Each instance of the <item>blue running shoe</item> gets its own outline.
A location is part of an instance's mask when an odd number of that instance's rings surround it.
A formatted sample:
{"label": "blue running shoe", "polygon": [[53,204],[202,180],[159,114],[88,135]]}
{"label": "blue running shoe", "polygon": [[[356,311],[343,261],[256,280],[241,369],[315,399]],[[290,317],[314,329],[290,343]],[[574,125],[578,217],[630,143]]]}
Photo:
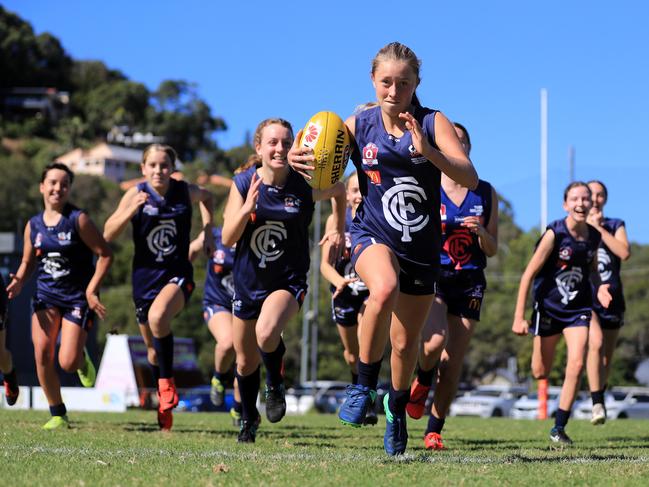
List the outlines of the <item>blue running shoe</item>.
{"label": "blue running shoe", "polygon": [[359,427],[363,425],[368,411],[372,406],[376,398],[376,392],[367,386],[355,385],[348,385],[346,389],[346,399],[340,408],[338,415],[342,423],[348,425],[355,427]]}
{"label": "blue running shoe", "polygon": [[407,445],[408,436],[406,424],[406,416],[405,412],[400,415],[394,414],[389,410],[388,399],[389,394],[385,394],[383,402],[386,419],[386,431],[384,437],[384,448],[387,454],[391,456],[400,455],[404,453]]}

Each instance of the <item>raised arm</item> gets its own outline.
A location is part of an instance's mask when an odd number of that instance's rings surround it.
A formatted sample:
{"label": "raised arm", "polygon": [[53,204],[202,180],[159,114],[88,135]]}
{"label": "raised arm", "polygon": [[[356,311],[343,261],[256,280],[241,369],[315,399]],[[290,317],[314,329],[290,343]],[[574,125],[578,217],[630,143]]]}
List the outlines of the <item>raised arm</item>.
{"label": "raised arm", "polygon": [[19,295],[26,280],[28,280],[35,267],[36,260],[31,240],[31,231],[29,221],[26,225],[24,232],[24,239],[22,259],[18,269],[15,274],[10,274],[10,280],[6,290],[8,294],[9,299],[12,299]]}
{"label": "raised arm", "polygon": [[145,191],[137,191],[137,187],[132,187],[124,194],[116,210],[105,222],[103,234],[104,239],[108,242],[115,240],[124,230],[128,223],[136,213],[141,206],[147,201],[148,195]]}
{"label": "raised arm", "polygon": [[203,249],[206,255],[210,256],[213,252],[215,247],[212,230],[213,222],[213,196],[211,192],[199,186],[191,184],[189,187],[190,196],[192,203],[199,203],[199,207],[201,215],[203,238]]}
{"label": "raised arm", "polygon": [[259,192],[259,187],[262,181],[258,176],[256,172],[254,172],[251,179],[251,183],[245,199],[242,197],[235,183],[231,186],[229,195],[224,212],[224,220],[222,232],[222,242],[224,246],[231,247],[240,239],[243,234],[245,227],[255,210]]}
{"label": "raised arm", "polygon": [[204,231],[201,231],[197,237],[197,238],[193,240],[190,244],[189,249],[189,253],[188,257],[191,263],[193,262],[199,254],[203,251],[204,237]]}
{"label": "raised arm", "polygon": [[78,221],[78,229],[80,237],[86,246],[90,248],[97,257],[94,273],[86,289],[86,298],[91,309],[103,320],[106,315],[106,309],[99,299],[99,290],[103,279],[106,275],[112,263],[113,257],[112,251],[104,238],[91,219],[86,213],[82,212],[79,216]]}

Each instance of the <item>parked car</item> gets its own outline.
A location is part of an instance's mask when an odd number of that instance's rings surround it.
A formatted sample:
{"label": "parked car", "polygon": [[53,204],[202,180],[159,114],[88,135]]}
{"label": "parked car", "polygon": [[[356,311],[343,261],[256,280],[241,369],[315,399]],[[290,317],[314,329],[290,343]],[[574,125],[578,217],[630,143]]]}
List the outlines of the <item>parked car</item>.
{"label": "parked car", "polygon": [[303,413],[314,406],[319,412],[329,413],[333,413],[337,412],[339,406],[344,402],[347,383],[340,381],[331,381],[319,380],[314,382],[310,381],[300,384],[287,390],[287,412]]}
{"label": "parked car", "polygon": [[[539,402],[537,392],[532,392],[524,395],[513,404],[510,412],[510,416],[515,419],[537,419]],[[547,415],[550,418],[554,418],[558,408],[559,396],[562,388],[553,386],[548,388]]]}
{"label": "parked car", "polygon": [[482,385],[471,391],[466,392],[465,394],[455,399],[450,408],[449,415],[456,416],[502,417],[510,415],[510,411],[515,401],[527,392],[527,388],[522,386],[492,385]]}
{"label": "parked car", "polygon": [[[622,388],[613,388],[608,392],[605,393],[605,404],[608,419],[649,419],[649,388],[620,387]],[[573,408],[573,417],[577,419],[590,419],[592,414],[592,402],[590,398],[577,402]]]}

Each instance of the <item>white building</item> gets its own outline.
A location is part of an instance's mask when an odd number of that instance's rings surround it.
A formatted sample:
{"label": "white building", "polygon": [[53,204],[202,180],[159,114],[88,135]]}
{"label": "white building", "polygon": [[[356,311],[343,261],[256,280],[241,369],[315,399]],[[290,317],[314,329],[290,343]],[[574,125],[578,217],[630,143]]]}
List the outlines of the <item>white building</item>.
{"label": "white building", "polygon": [[57,158],[56,161],[65,164],[75,173],[102,176],[117,182],[136,177],[141,175],[140,166],[143,151],[138,149],[128,148],[104,143],[100,143],[89,150],[83,150],[79,148],[73,150]]}

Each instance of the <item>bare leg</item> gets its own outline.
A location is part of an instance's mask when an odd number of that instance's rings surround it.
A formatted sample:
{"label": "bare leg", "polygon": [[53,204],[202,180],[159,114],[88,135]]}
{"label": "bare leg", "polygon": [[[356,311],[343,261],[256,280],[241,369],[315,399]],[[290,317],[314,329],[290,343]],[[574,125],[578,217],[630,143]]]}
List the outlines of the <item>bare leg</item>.
{"label": "bare leg", "polygon": [[234,362],[235,354],[232,337],[232,315],[227,312],[218,312],[209,319],[208,327],[216,342],[214,350],[214,367],[217,372],[224,373],[228,371]]}
{"label": "bare leg", "polygon": [[566,341],[567,349],[567,361],[562,389],[559,404],[559,408],[565,411],[570,411],[578,390],[581,373],[583,368],[586,349],[588,338],[588,328],[583,325],[578,327],[571,327],[563,329],[563,334]]}
{"label": "bare leg", "polygon": [[61,315],[57,309],[51,308],[34,312],[32,318],[32,339],[34,347],[36,367],[39,382],[44,392],[50,406],[62,404],[62,401],[59,378],[55,368],[54,360],[57,337],[61,326]]}
{"label": "bare leg", "polygon": [[84,353],[84,349],[87,337],[87,332],[78,325],[65,319],[62,320],[61,335],[61,340],[59,352],[59,363],[62,369],[70,373],[75,372],[83,366],[85,362]]}

